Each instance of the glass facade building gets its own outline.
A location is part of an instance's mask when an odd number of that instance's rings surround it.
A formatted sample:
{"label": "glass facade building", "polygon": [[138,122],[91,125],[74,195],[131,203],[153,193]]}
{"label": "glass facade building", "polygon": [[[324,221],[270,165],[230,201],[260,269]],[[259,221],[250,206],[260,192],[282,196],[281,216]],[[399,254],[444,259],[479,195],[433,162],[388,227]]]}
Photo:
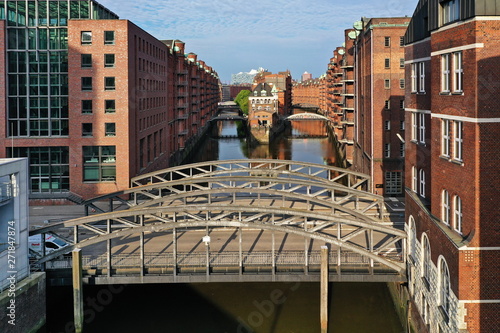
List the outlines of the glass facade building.
{"label": "glass facade building", "polygon": [[[7,136],[11,138],[35,138],[52,139],[69,137],[68,86],[68,19],[119,19],[116,15],[96,2],[87,0],[39,0],[35,1],[19,0],[0,1],[0,19],[5,20],[6,30],[5,46],[6,50],[6,77],[7,81],[6,100]],[[69,190],[69,147],[60,147],[55,142],[53,146],[7,148],[7,157],[30,157],[30,185],[32,193],[62,192]],[[50,144],[50,140],[44,140],[45,144]]]}

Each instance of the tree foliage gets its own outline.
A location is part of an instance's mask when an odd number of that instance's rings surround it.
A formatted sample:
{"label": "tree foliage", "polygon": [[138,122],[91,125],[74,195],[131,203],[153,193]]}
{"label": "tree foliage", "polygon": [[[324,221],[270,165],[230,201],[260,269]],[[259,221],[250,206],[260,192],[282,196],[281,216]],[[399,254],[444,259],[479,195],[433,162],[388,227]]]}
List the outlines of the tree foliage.
{"label": "tree foliage", "polygon": [[250,95],[251,91],[249,90],[241,90],[235,98],[234,101],[235,102],[237,103],[245,115],[248,115],[248,96]]}

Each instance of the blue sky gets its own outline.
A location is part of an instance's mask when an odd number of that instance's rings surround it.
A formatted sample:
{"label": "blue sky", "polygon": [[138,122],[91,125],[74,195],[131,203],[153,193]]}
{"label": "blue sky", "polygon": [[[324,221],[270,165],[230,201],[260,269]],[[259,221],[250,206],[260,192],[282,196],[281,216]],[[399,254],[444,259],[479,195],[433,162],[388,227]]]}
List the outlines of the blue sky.
{"label": "blue sky", "polygon": [[299,79],[303,72],[307,71],[317,77],[325,73],[333,50],[343,42],[343,32],[362,17],[374,17],[411,16],[419,0],[359,0],[355,1],[325,0],[188,0],[141,0],[97,0],[102,4],[120,16],[133,22],[159,39],[180,39],[186,43],[186,52],[193,52],[217,71],[222,81],[229,83],[232,74],[262,67],[274,72],[290,70],[294,79]]}

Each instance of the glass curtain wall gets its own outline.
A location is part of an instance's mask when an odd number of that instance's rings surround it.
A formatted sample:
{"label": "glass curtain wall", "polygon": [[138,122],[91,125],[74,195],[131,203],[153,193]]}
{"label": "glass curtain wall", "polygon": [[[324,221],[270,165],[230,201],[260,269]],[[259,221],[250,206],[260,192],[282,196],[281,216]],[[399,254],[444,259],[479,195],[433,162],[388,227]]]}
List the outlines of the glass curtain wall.
{"label": "glass curtain wall", "polygon": [[[67,25],[69,19],[119,19],[116,15],[94,1],[84,0],[39,0],[35,1],[21,0],[0,0],[0,19],[6,20],[7,30],[6,46],[7,52],[7,129],[9,137],[24,138],[55,138],[68,136],[68,58]],[[31,192],[41,192],[45,190],[57,192],[67,190],[68,186],[60,176],[47,180],[47,184],[39,185],[39,176],[31,174]],[[59,172],[50,169],[56,168],[48,161],[41,164],[48,168],[48,177]],[[20,153],[27,150],[18,149],[13,152]],[[63,154],[68,154],[69,149],[63,149]],[[64,160],[69,160],[69,156],[64,156]],[[21,155],[12,157],[29,157]]]}

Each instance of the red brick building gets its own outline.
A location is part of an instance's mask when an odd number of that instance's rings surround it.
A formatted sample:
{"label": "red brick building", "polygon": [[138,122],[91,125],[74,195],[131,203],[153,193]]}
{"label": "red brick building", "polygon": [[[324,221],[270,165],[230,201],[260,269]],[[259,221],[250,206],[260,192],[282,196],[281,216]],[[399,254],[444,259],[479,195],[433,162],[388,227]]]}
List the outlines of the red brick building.
{"label": "red brick building", "polygon": [[[200,135],[210,117],[216,112],[220,94],[218,75],[194,54],[184,55],[184,44],[180,41],[160,41],[127,20],[119,20],[117,16],[94,1],[70,1],[70,10],[58,1],[50,2],[52,8],[45,21],[42,17],[32,22],[25,14],[16,19],[1,17],[0,24],[0,38],[5,58],[0,61],[2,76],[6,81],[1,92],[0,116],[6,125],[0,128],[0,157],[29,157],[31,198],[43,199],[86,198],[127,188],[131,177],[179,163],[192,147],[196,136]],[[35,32],[40,43],[26,45],[23,41],[5,43],[5,36],[12,31]],[[54,38],[46,41],[49,23],[56,33]],[[48,2],[34,2],[42,10]],[[35,24],[39,25],[37,30],[27,29]]]}
{"label": "red brick building", "polygon": [[346,98],[353,96],[355,101],[353,170],[367,174],[372,176],[372,186],[371,191],[380,195],[395,196],[403,194],[404,149],[404,97],[405,91],[403,38],[410,19],[404,18],[365,18],[355,25],[359,30],[359,36],[355,39],[354,52],[355,90],[352,95],[349,90],[340,95]]}
{"label": "red brick building", "polygon": [[498,226],[500,210],[496,201],[500,194],[500,175],[498,163],[498,145],[500,141],[499,94],[500,70],[500,8],[490,1],[455,0],[439,1],[420,0],[405,35],[406,96],[406,212],[408,236],[408,259],[409,287],[413,303],[419,311],[424,326],[418,331],[483,333],[500,331],[500,285],[498,277],[500,270],[500,230]]}
{"label": "red brick building", "polygon": [[279,72],[278,74],[274,74],[264,71],[260,71],[254,78],[254,84],[264,83],[273,84],[278,90],[279,109],[278,111],[279,115],[286,115],[290,114],[292,105],[292,79],[291,75],[289,71],[283,72]]}

